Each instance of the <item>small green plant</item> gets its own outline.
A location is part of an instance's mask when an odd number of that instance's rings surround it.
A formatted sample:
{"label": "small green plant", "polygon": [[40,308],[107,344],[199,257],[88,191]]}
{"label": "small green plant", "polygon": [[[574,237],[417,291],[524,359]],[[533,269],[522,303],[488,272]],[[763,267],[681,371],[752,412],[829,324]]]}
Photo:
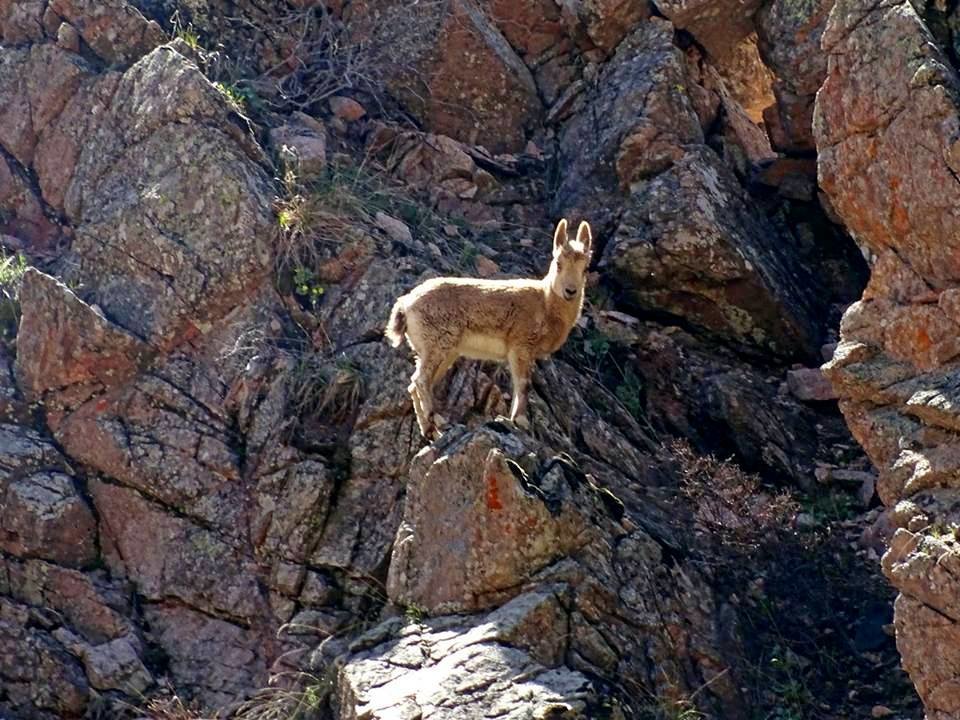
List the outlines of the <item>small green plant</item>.
{"label": "small green plant", "polygon": [[175,38],[179,38],[192,49],[199,53],[203,53],[203,48],[200,43],[199,36],[192,23],[184,23],[180,15],[179,10],[176,10],[171,17],[170,21],[172,28],[172,34]]}
{"label": "small green plant", "polygon": [[475,263],[479,253],[477,246],[470,242],[466,242],[461,251],[458,261],[459,267],[465,271],[469,271],[474,269]]}
{"label": "small green plant", "polygon": [[820,523],[826,523],[847,520],[856,515],[856,506],[853,497],[849,494],[839,490],[832,489],[825,492],[819,492],[807,498],[803,505],[804,510],[811,515]]}
{"label": "small green plant", "polygon": [[242,89],[235,84],[227,84],[219,81],[213,83],[214,87],[225,97],[234,110],[242,114],[246,112],[247,102],[247,98]]}
{"label": "small green plant", "polygon": [[404,613],[408,621],[414,624],[421,624],[427,615],[426,609],[416,603],[405,606]]}
{"label": "small green plant", "polygon": [[598,361],[603,360],[610,353],[611,343],[610,338],[600,330],[594,327],[592,327],[586,331],[584,338],[584,353]]}
{"label": "small green plant", "polygon": [[937,522],[928,527],[926,532],[931,537],[945,543],[956,542],[960,541],[960,526],[953,523],[945,523]]}
{"label": "small green plant", "polygon": [[656,698],[640,709],[640,716],[641,720],[697,720],[707,717],[696,708],[690,700],[684,699],[675,700],[663,698]]}
{"label": "small green plant", "polygon": [[270,687],[262,689],[239,707],[233,717],[239,720],[316,720],[324,716],[324,711],[334,686],[332,677],[303,672],[289,672],[273,675],[270,679]]}
{"label": "small green plant", "polygon": [[302,266],[299,266],[294,269],[293,280],[295,293],[305,299],[310,305],[313,310],[316,310],[320,302],[325,291],[323,286],[316,277],[313,271]]}
{"label": "small green plant", "polygon": [[800,720],[806,717],[806,712],[815,708],[815,697],[807,682],[809,661],[802,661],[795,653],[779,645],[774,647],[768,662],[768,673],[770,691],[777,697],[777,710],[773,717],[779,720]]}
{"label": "small green plant", "polygon": [[641,379],[636,375],[630,367],[626,367],[622,374],[623,380],[615,387],[615,395],[634,418],[641,419],[643,409],[642,392],[643,388]]}
{"label": "small green plant", "polygon": [[0,253],[0,339],[10,339],[16,335],[20,315],[19,294],[22,278],[27,268],[26,258],[20,252],[12,255],[5,256]]}
{"label": "small green plant", "polygon": [[199,37],[193,29],[192,25],[189,26],[181,29],[175,35],[182,40],[192,49],[198,52],[202,51],[202,48],[200,44]]}
{"label": "small green plant", "polygon": [[362,401],[366,384],[362,370],[345,357],[335,358],[321,354],[309,354],[304,356],[289,370],[286,378],[288,401],[288,413],[299,419],[319,419],[333,424],[346,422],[352,417]]}

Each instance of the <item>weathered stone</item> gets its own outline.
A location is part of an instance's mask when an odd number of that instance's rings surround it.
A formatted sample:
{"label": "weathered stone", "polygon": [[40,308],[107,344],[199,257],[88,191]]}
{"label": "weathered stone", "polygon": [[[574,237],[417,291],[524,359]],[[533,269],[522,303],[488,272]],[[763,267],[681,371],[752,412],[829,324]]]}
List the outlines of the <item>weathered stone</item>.
{"label": "weathered stone", "polygon": [[104,60],[110,64],[129,65],[167,40],[166,35],[156,22],[148,20],[132,5],[125,0],[51,0],[51,9],[77,29],[85,42]]}
{"label": "weathered stone", "polygon": [[35,607],[43,607],[55,612],[62,621],[92,644],[101,644],[118,638],[134,636],[134,626],[129,617],[129,588],[115,586],[105,582],[102,574],[86,574],[38,560],[17,561],[7,558],[1,564],[3,581],[0,585],[0,591],[17,601]]}
{"label": "weathered stone", "polygon": [[290,562],[301,563],[306,562],[320,535],[333,491],[333,483],[325,466],[313,460],[306,460],[270,474],[263,474],[259,479],[256,492],[257,508],[253,518],[251,531],[257,545],[258,552],[265,558],[283,558]]}
{"label": "weathered stone", "polygon": [[226,389],[214,369],[178,356],[131,383],[91,400],[56,425],[57,438],[71,456],[109,476],[161,502],[178,507],[180,511],[232,535],[242,535],[240,519],[246,512],[238,505],[241,489],[237,483],[240,473],[236,449],[231,446],[228,419],[222,405]]}
{"label": "weathered stone", "polygon": [[355,122],[366,116],[366,111],[364,107],[353,98],[342,96],[334,96],[329,99],[330,108],[335,116],[347,122]]}
{"label": "weathered stone", "polygon": [[53,633],[59,642],[82,661],[91,686],[100,690],[118,690],[130,696],[141,696],[154,682],[128,638],[120,638],[95,646],[90,645],[72,633],[61,628]]}
{"label": "weathered stone", "polygon": [[[40,199],[39,194],[32,189],[17,169],[4,157],[0,157],[0,232],[5,234],[4,245],[12,249],[25,249],[39,257],[51,255],[61,238],[61,232],[57,222],[48,215]],[[11,237],[17,240],[16,244],[9,241]]]}
{"label": "weathered stone", "polygon": [[814,96],[825,78],[827,70],[827,54],[820,49],[820,41],[834,0],[777,0],[764,5],[755,17],[760,53],[777,78],[773,85],[776,102],[765,113],[768,123],[780,129],[780,133],[770,133],[776,150],[792,152],[809,151],[815,149],[812,126]]}
{"label": "weathered stone", "polygon": [[949,59],[939,48],[910,3],[839,0],[832,9],[821,41],[828,54],[827,76],[817,96],[814,123],[820,182],[836,212],[873,260],[871,280],[861,301],[848,308],[841,325],[841,342],[825,370],[840,395],[840,406],[853,433],[879,469],[876,491],[899,526],[883,559],[883,571],[900,592],[895,611],[897,646],[931,720],[948,720],[960,710],[960,672],[952,638],[958,616],[954,538],[939,529],[954,521],[949,499],[960,485],[960,425],[955,411],[958,326],[954,299],[960,268],[954,230],[958,221],[954,206],[960,200],[953,149],[960,124],[960,83]]}
{"label": "weathered stone", "polygon": [[[543,642],[537,633],[556,634],[556,625],[564,621],[562,609],[550,593],[522,595],[482,619],[448,618],[405,626],[393,620],[355,641],[351,655],[343,659],[337,678],[336,701],[340,718],[400,719],[426,716],[449,719],[487,715],[519,720],[523,718],[552,718],[570,720],[589,717],[588,704],[596,699],[590,681],[582,674],[564,667],[554,668],[563,655],[545,658],[528,644]],[[419,650],[425,645],[433,648],[427,656]],[[466,683],[473,691],[465,693]]]}
{"label": "weathered stone", "polygon": [[[668,22],[654,18],[641,24],[623,43],[601,72],[594,89],[585,99],[591,110],[577,114],[564,126],[560,142],[565,169],[555,204],[556,214],[589,217],[595,226],[602,226],[606,220],[603,207],[616,207],[621,188],[629,188],[632,183],[665,170],[682,157],[686,147],[704,142],[698,115],[688,95],[676,89],[687,84],[686,62],[680,50],[672,44],[673,30]],[[583,147],[591,147],[591,153],[583,152]]]}
{"label": "weathered stone", "polygon": [[[432,613],[481,609],[499,601],[532,574],[589,541],[589,527],[575,507],[576,502],[559,494],[554,499],[556,506],[550,510],[534,488],[524,489],[509,464],[524,453],[523,446],[486,429],[457,440],[448,439],[443,455],[432,449],[421,452],[412,465],[403,523],[398,532],[388,582],[388,594],[395,603],[419,605]],[[554,485],[538,492],[564,493],[562,478],[549,478]],[[445,549],[454,542],[464,549],[454,554]]]}
{"label": "weathered stone", "polygon": [[89,687],[81,665],[72,657],[49,635],[39,628],[30,626],[31,615],[27,607],[0,597],[0,672],[4,685],[4,705],[25,716],[37,717],[43,720],[82,715],[87,705]]}
{"label": "weathered stone", "polygon": [[648,18],[651,12],[649,3],[643,0],[558,0],[563,17],[574,36],[584,31],[591,42],[606,53],[614,51],[622,40],[642,22]]}
{"label": "weathered stone", "polygon": [[0,425],[0,518],[2,522],[0,533],[0,548],[19,557],[46,559],[69,566],[83,566],[96,558],[96,524],[90,508],[74,486],[74,481],[66,472],[65,460],[51,443],[36,432],[14,425]]}
{"label": "weathered stone", "polygon": [[[38,44],[27,48],[6,50],[0,56],[0,144],[22,166],[30,166],[39,137],[64,109],[87,74],[85,63],[78,57],[51,44]],[[29,107],[32,111],[24,113],[23,107]]]}
{"label": "weathered stone", "polygon": [[277,652],[274,633],[263,633],[175,604],[150,604],[145,609],[146,619],[150,626],[152,639],[165,649],[170,658],[170,674],[176,684],[188,696],[197,698],[207,707],[220,707],[233,702],[252,688],[265,688],[267,667],[265,657]]}
{"label": "weathered stone", "polygon": [[57,46],[70,52],[76,53],[80,51],[80,36],[76,29],[71,25],[67,23],[61,23],[57,33]]}
{"label": "weathered stone", "polygon": [[772,88],[776,78],[762,60],[758,48],[758,41],[755,34],[751,34],[737,45],[722,62],[712,60],[727,90],[735,101],[743,110],[752,123],[757,124],[763,120],[763,111],[774,99]]}
{"label": "weathered stone", "polygon": [[471,0],[445,0],[412,8],[403,3],[362,3],[353,8],[353,31],[379,46],[390,45],[392,63],[396,71],[387,79],[387,85],[428,130],[447,135],[472,144],[480,144],[495,152],[521,151],[542,110],[535,82],[529,70],[487,15]]}
{"label": "weathered stone", "polygon": [[29,398],[48,402],[48,412],[58,412],[75,408],[92,397],[129,380],[149,355],[147,346],[140,340],[109,321],[100,313],[79,298],[66,286],[55,279],[29,267],[24,275],[20,292],[20,302],[26,309],[18,335],[17,379]]}
{"label": "weathered stone", "polygon": [[262,599],[251,569],[246,567],[230,544],[213,532],[163,511],[161,507],[148,502],[132,490],[92,480],[90,491],[100,519],[106,560],[114,572],[130,577],[147,600],[159,601],[168,598],[177,598],[187,604],[212,613],[220,613],[236,619],[247,620],[262,612]]}
{"label": "weathered stone", "polygon": [[850,231],[878,255],[890,247],[914,271],[937,286],[960,277],[958,242],[952,229],[960,222],[948,197],[959,192],[950,166],[954,128],[960,127],[960,117],[954,100],[959,83],[948,61],[932,43],[922,22],[908,3],[884,3],[874,6],[850,0],[836,4],[823,36],[823,47],[829,51],[828,74],[818,97],[814,127],[818,147],[820,183]]}
{"label": "weathered stone", "polygon": [[[658,684],[636,660],[642,655],[662,671],[679,678],[683,662],[654,620],[663,608],[685,605],[686,590],[673,595],[674,582],[656,540],[642,531],[628,532],[618,519],[624,516],[625,503],[597,485],[567,457],[555,455],[531,438],[510,434],[492,423],[469,433],[452,429],[434,447],[426,449],[414,460],[402,524],[398,532],[386,587],[392,601],[429,611],[491,607],[546,583],[565,583],[574,593],[563,605],[577,610],[572,617],[574,644],[570,650],[584,661],[572,665],[596,673],[596,661],[641,687]],[[613,612],[623,619],[623,630],[602,630],[611,647],[604,652],[595,635]],[[697,612],[678,611],[699,629],[690,632],[711,634],[711,620]],[[716,686],[717,702],[737,704],[735,689]],[[540,657],[561,657],[560,649],[536,645]],[[720,667],[704,656],[700,670],[710,676]],[[532,632],[521,635],[529,643],[543,633]],[[686,582],[700,583],[690,567],[680,573],[693,572]],[[612,469],[592,464],[600,472],[610,475]]]}
{"label": "weathered stone", "polygon": [[0,533],[0,548],[19,557],[47,559],[68,566],[82,566],[92,562],[97,554],[95,545],[96,525],[90,508],[74,487],[73,480],[66,474],[55,472],[35,471],[12,481],[0,476],[0,515],[3,519],[3,529]]}
{"label": "weathered stone", "polygon": [[561,50],[568,44],[560,8],[553,0],[532,0],[521,2],[510,0],[485,0],[483,5],[496,25],[513,48],[524,60],[528,66],[534,67],[541,63],[543,57],[548,57]]}
{"label": "weathered stone", "polygon": [[0,37],[4,42],[13,45],[42,38],[44,32],[43,21],[44,8],[46,4],[43,0],[1,0],[0,5]]}
{"label": "weathered stone", "polygon": [[678,28],[686,30],[691,33],[710,55],[723,62],[743,40],[753,32],[752,18],[763,3],[754,0],[743,2],[736,0],[655,0],[656,8]]}
{"label": "weathered stone", "polygon": [[396,242],[408,245],[413,242],[413,237],[409,228],[405,223],[379,210],[375,217],[375,221],[378,227],[384,231],[390,239]]}

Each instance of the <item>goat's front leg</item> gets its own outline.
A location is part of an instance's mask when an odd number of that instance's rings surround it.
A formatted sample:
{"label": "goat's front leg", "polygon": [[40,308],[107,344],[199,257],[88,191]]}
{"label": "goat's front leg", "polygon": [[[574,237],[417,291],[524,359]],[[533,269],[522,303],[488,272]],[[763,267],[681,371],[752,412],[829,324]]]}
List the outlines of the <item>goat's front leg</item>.
{"label": "goat's front leg", "polygon": [[529,385],[534,363],[532,358],[521,352],[514,351],[509,354],[508,359],[511,375],[513,396],[511,405],[510,420],[525,428],[529,428],[529,421],[527,417],[527,404]]}

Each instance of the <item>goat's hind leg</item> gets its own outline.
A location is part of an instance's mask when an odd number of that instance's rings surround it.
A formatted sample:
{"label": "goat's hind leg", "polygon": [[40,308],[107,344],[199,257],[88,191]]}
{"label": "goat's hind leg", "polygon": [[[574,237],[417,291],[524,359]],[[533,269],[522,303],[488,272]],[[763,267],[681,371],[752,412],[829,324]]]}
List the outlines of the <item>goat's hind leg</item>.
{"label": "goat's hind leg", "polygon": [[416,367],[411,379],[408,389],[412,402],[418,425],[423,436],[429,439],[432,429],[432,423],[429,410],[425,411],[422,398],[419,391],[418,381],[422,373],[422,363],[419,356],[416,361]]}
{"label": "goat's hind leg", "polygon": [[510,420],[525,428],[529,428],[529,421],[527,415],[527,407],[530,379],[534,364],[533,360],[524,354],[513,352],[508,357],[511,376],[513,397],[511,405]]}
{"label": "goat's hind leg", "polygon": [[434,412],[434,401],[433,390],[434,386],[456,359],[456,355],[447,350],[436,348],[432,348],[420,357],[417,370],[412,381],[419,399],[422,415],[421,430],[426,429],[423,435],[429,439],[434,439],[437,434]]}

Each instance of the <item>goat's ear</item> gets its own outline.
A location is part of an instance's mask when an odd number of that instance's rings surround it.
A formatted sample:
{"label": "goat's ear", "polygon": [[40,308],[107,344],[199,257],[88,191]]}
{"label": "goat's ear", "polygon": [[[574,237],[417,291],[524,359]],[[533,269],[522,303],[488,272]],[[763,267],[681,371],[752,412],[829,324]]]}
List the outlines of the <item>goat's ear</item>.
{"label": "goat's ear", "polygon": [[586,221],[582,221],[579,226],[577,234],[577,240],[580,242],[584,249],[585,254],[590,255],[592,251],[592,235],[590,227]]}
{"label": "goat's ear", "polygon": [[567,220],[564,218],[559,221],[555,230],[553,246],[553,250],[554,254],[559,253],[562,248],[568,241],[567,230]]}

